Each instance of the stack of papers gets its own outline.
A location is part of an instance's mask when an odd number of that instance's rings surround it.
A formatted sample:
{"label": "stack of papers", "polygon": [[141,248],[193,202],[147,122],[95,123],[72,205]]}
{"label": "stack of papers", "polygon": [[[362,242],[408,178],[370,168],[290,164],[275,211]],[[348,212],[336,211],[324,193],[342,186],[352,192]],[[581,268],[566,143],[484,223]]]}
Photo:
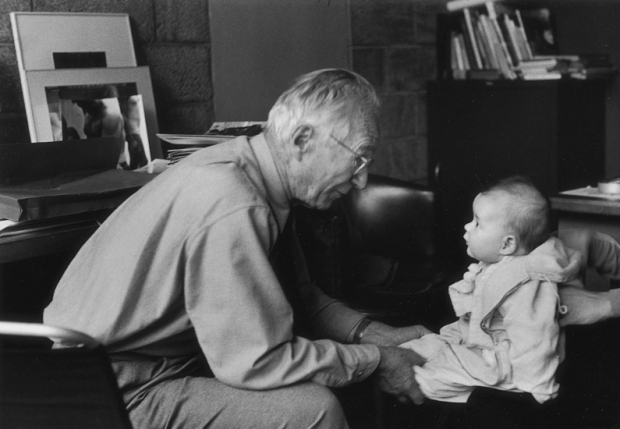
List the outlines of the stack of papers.
{"label": "stack of papers", "polygon": [[205,134],[156,134],[164,143],[166,149],[168,165],[173,165],[188,156],[200,149],[227,141],[241,135],[253,136],[258,134],[263,130],[264,122],[246,121],[240,122],[215,122]]}
{"label": "stack of papers", "polygon": [[227,141],[235,137],[234,136],[224,135],[195,135],[189,134],[185,135],[179,134],[157,134],[158,137],[167,144],[167,156],[168,166],[173,165],[182,159],[197,151],[206,147]]}
{"label": "stack of papers", "polygon": [[559,195],[564,196],[586,197],[589,198],[596,198],[609,200],[620,201],[620,194],[615,194],[603,193],[599,191],[598,187],[587,186],[582,188],[560,192]]}
{"label": "stack of papers", "polygon": [[160,139],[172,145],[173,145],[205,147],[228,140],[235,136],[215,135],[210,135],[204,134],[200,135],[186,134],[156,134]]}

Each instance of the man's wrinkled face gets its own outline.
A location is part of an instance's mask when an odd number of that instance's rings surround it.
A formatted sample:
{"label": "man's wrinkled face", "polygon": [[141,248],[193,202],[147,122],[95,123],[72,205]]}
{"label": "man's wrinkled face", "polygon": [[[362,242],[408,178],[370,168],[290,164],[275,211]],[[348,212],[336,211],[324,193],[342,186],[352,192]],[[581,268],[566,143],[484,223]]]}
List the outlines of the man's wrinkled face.
{"label": "man's wrinkled face", "polygon": [[312,179],[308,184],[308,192],[302,202],[311,207],[321,209],[328,209],[334,201],[346,194],[354,187],[362,189],[366,186],[369,164],[377,148],[377,137],[375,132],[353,133],[347,133],[336,129],[332,132],[320,136],[321,140],[317,145],[312,161],[311,174]]}

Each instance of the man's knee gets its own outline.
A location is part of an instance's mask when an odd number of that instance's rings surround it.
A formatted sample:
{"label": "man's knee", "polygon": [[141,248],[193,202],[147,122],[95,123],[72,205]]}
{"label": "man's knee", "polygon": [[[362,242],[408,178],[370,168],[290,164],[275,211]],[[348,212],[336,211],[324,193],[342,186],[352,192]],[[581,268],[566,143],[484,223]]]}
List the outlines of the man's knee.
{"label": "man's knee", "polygon": [[300,427],[325,428],[347,428],[348,426],[340,403],[331,390],[324,386],[314,383],[307,383],[299,387],[302,389],[300,397],[303,402],[293,409],[291,411],[293,415],[300,419]]}

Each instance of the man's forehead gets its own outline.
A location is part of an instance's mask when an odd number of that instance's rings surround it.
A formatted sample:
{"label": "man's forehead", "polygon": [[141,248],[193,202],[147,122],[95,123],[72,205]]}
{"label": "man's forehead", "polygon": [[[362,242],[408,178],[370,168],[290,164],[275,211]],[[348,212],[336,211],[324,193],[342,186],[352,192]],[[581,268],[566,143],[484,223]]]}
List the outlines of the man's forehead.
{"label": "man's forehead", "polygon": [[379,146],[378,138],[362,138],[355,142],[352,148],[355,151],[363,155],[372,156],[377,150]]}
{"label": "man's forehead", "polygon": [[357,148],[361,149],[368,148],[374,151],[379,145],[379,139],[378,130],[374,127],[363,127],[361,131],[357,132],[354,137],[355,141],[354,144]]}

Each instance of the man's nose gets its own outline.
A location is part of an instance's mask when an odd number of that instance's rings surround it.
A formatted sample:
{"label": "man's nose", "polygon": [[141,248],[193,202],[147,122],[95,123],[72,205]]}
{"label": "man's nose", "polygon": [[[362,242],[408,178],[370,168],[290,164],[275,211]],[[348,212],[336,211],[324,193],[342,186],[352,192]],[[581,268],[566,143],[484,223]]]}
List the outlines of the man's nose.
{"label": "man's nose", "polygon": [[351,184],[357,189],[362,189],[366,187],[368,180],[368,170],[369,169],[365,168],[364,169],[354,175],[351,179]]}

